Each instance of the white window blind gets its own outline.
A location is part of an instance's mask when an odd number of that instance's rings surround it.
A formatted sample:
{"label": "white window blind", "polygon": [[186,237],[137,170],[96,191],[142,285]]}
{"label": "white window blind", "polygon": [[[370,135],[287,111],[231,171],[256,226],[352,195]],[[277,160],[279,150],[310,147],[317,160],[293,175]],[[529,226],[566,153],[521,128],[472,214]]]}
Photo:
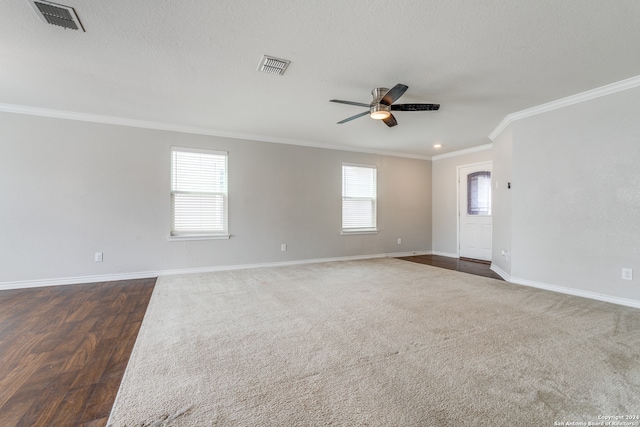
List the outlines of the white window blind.
{"label": "white window blind", "polygon": [[376,207],[377,189],[376,168],[373,166],[366,166],[347,164],[343,164],[342,169],[342,228],[343,232],[369,232],[376,231]]}
{"label": "white window blind", "polygon": [[172,150],[172,180],[171,189],[172,211],[172,227],[171,236],[194,237],[202,237],[211,236],[228,237],[227,198],[227,152],[181,148],[174,148]]}

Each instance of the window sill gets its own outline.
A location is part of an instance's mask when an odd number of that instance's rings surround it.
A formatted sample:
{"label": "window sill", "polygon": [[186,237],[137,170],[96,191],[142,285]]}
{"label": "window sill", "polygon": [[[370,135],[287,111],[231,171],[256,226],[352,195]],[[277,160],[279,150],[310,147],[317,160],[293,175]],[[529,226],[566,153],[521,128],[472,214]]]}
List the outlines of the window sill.
{"label": "window sill", "polygon": [[230,235],[183,235],[181,236],[170,236],[166,239],[169,241],[185,241],[206,240],[221,240],[230,239]]}
{"label": "window sill", "polygon": [[378,230],[376,229],[365,229],[363,230],[341,230],[340,234],[343,235],[357,235],[374,234],[378,234]]}

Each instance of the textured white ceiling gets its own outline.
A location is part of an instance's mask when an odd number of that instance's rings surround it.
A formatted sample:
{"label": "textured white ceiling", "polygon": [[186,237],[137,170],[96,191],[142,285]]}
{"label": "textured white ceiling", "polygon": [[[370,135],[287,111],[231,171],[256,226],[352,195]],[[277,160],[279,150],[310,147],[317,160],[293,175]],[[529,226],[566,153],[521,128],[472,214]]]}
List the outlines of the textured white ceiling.
{"label": "textured white ceiling", "polygon": [[[291,0],[206,1],[144,0],[58,0],[76,9],[87,33],[67,30],[40,22],[27,0],[10,0],[0,4],[0,104],[12,104],[196,127],[226,134],[252,135],[258,139],[423,156],[430,156],[489,143],[488,135],[508,114],[628,78],[640,75],[640,0],[566,0],[408,0],[397,2],[366,0],[302,2]],[[410,87],[398,103],[441,103],[438,112],[397,112],[398,127],[390,128],[366,117],[338,126],[336,122],[363,110],[358,107],[328,103],[333,98],[369,103],[373,87],[390,87],[400,82]],[[293,61],[283,77],[255,71],[263,53]],[[441,149],[433,149],[434,142],[444,144]]]}

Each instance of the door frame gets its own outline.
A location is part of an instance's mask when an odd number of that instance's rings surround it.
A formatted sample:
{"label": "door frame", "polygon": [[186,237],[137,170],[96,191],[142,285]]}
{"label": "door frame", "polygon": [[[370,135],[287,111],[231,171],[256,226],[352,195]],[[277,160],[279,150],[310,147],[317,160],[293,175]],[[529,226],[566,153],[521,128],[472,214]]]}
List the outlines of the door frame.
{"label": "door frame", "polygon": [[[492,173],[491,177],[492,193],[493,196],[493,160],[484,161],[460,165],[456,167],[456,230],[457,241],[456,246],[456,253],[458,260],[460,257],[460,218],[461,214],[460,197],[460,188],[461,184],[460,179],[460,170],[463,168],[480,166],[485,165],[490,165]],[[493,213],[491,214],[492,218],[493,218]]]}

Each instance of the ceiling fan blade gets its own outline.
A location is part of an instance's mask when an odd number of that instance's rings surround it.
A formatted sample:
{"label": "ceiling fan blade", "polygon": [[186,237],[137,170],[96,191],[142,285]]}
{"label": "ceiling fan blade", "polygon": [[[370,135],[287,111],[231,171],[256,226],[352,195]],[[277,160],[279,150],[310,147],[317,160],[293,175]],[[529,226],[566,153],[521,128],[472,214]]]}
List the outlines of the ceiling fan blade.
{"label": "ceiling fan blade", "polygon": [[396,104],[389,107],[393,111],[432,111],[440,109],[440,104]]}
{"label": "ceiling fan blade", "polygon": [[358,118],[369,114],[369,111],[364,111],[366,112],[363,112],[345,119],[341,121],[337,122],[337,124],[342,124]]}
{"label": "ceiling fan blade", "polygon": [[386,105],[390,105],[402,96],[408,88],[408,86],[401,84],[397,84],[387,92],[384,96],[380,101],[380,103]]}
{"label": "ceiling fan blade", "polygon": [[397,122],[394,116],[392,114],[387,118],[382,120],[388,127],[392,127],[397,125]]}
{"label": "ceiling fan blade", "polygon": [[344,104],[359,106],[369,108],[369,106],[371,105],[362,103],[349,101],[339,100],[338,100],[333,99],[329,101],[332,102]]}

